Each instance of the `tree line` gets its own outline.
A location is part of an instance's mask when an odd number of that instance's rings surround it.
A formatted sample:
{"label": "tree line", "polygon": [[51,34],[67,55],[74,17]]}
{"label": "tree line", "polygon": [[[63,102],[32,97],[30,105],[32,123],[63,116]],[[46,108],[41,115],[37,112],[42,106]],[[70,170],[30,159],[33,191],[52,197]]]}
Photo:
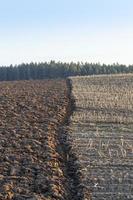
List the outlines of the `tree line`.
{"label": "tree line", "polygon": [[72,62],[70,63],[66,63],[51,61],[52,62],[36,63],[23,64],[12,66],[14,65],[6,66],[1,66],[0,69],[0,81],[22,80],[42,79],[62,78],[65,78],[69,76],[73,76],[82,75],[82,76],[87,75],[104,74],[108,74],[127,73],[133,73],[133,65],[126,66],[126,65],[119,64],[115,64],[109,65],[97,63],[79,63],[81,62],[76,63]]}

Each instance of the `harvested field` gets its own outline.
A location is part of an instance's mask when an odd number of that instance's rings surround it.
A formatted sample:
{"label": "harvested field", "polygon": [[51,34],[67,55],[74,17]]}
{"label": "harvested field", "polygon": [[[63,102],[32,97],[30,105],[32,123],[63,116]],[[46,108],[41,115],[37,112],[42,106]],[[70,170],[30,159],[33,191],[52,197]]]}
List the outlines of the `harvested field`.
{"label": "harvested field", "polygon": [[75,100],[75,110],[70,121],[70,127],[71,131],[69,135],[69,141],[72,147],[71,150],[78,159],[75,163],[79,166],[78,173],[80,174],[81,182],[80,186],[83,188],[84,194],[83,199],[88,200],[90,199],[95,200],[133,200],[133,75],[119,75],[80,77],[70,77],[69,80],[72,86],[72,96]]}
{"label": "harvested field", "polygon": [[[96,200],[129,200],[133,199],[133,91],[133,75],[116,75],[112,76],[76,77],[70,77],[67,81],[63,80],[27,81],[1,82],[0,85],[0,200]],[[72,89],[72,93],[70,97],[70,89]],[[75,109],[72,115],[74,107]]]}
{"label": "harvested field", "polygon": [[[55,200],[53,199],[63,200],[72,199],[70,188],[71,181],[67,172],[66,163],[66,153],[63,148],[63,142],[60,141],[60,136],[62,128],[69,114],[69,101],[68,94],[69,92],[65,81],[61,80],[46,80],[44,81],[26,81],[4,82],[0,83],[0,200]],[[62,138],[65,137],[62,133]]]}

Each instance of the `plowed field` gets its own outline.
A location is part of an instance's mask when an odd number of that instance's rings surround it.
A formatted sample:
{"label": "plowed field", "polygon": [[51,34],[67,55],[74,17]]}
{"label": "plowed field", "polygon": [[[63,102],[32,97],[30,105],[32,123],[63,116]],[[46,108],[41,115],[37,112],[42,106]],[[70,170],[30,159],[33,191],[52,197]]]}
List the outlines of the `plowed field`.
{"label": "plowed field", "polygon": [[59,135],[59,128],[65,121],[67,114],[69,100],[68,99],[68,89],[65,81],[50,80],[44,81],[26,81],[4,82],[0,83],[0,200],[7,200],[11,199],[16,200],[39,200],[68,199],[68,183],[66,179],[66,171],[64,165],[64,157],[62,149],[60,147],[60,143],[58,139]]}

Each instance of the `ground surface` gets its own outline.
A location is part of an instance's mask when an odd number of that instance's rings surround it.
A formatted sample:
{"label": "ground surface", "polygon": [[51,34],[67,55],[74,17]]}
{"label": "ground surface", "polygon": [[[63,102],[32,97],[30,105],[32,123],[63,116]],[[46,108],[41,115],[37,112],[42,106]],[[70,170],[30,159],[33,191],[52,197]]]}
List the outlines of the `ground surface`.
{"label": "ground surface", "polygon": [[101,200],[122,200],[133,199],[133,75],[119,75],[115,76],[74,77],[69,79],[72,85],[72,94],[75,100],[75,104],[76,108],[71,118],[69,140],[72,146],[72,150],[78,159],[76,162],[79,166],[79,173],[81,173],[81,184],[84,189],[84,199]]}
{"label": "ground surface", "polygon": [[0,82],[0,200],[96,200],[133,200],[133,75],[122,75],[120,76],[105,76],[83,77],[73,77],[67,80],[24,81],[4,82]]}
{"label": "ground surface", "polygon": [[0,200],[7,200],[11,199],[16,200],[34,200],[67,199],[69,194],[64,165],[64,156],[61,148],[59,148],[60,144],[58,139],[59,133],[59,127],[63,124],[67,114],[68,104],[68,91],[66,83],[64,80],[59,81],[55,80],[48,81],[26,81],[4,82],[0,83]]}

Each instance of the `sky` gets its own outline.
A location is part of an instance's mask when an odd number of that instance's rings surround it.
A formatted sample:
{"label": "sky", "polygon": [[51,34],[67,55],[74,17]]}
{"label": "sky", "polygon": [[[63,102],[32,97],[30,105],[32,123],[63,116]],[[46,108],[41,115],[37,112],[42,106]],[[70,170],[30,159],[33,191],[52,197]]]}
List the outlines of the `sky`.
{"label": "sky", "polygon": [[97,62],[109,64],[115,63],[126,64],[133,64],[133,0],[0,0],[0,65],[5,65],[35,62],[43,62],[52,60],[66,62],[91,62],[95,63]]}

